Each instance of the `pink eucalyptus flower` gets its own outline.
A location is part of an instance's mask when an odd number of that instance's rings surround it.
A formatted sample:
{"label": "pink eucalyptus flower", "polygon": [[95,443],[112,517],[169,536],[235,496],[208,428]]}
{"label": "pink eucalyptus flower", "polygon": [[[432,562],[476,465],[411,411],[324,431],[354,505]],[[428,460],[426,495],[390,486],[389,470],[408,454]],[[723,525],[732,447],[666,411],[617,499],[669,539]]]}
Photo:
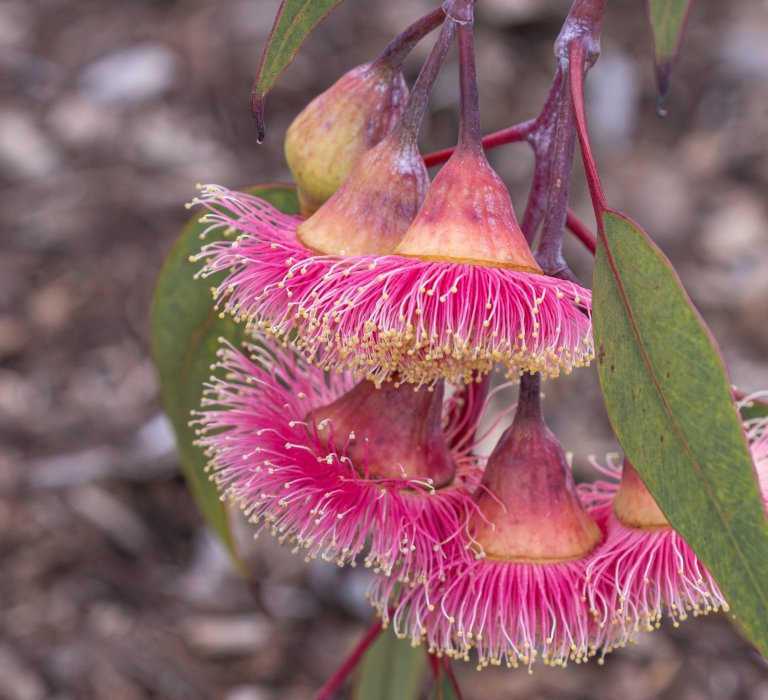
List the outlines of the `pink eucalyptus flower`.
{"label": "pink eucalyptus flower", "polygon": [[[747,432],[747,437],[750,443],[752,455],[761,489],[767,509],[768,507],[768,417],[764,417],[749,420],[745,424]],[[747,404],[753,399],[758,398],[765,398],[765,394],[761,393],[747,397],[742,403],[742,405]]]}
{"label": "pink eucalyptus flower", "polygon": [[[680,535],[674,531],[632,466],[625,458],[622,468],[609,458],[605,467],[593,462],[594,466],[609,478],[581,487],[582,497],[590,513],[606,532],[606,542],[589,564],[585,594],[588,598],[608,643],[622,643],[633,638],[637,631],[655,629],[666,614],[676,626],[690,615],[696,616],[719,610],[727,611],[729,607],[714,579]],[[764,500],[768,501],[768,419],[757,419],[746,423],[747,436]]]}
{"label": "pink eucalyptus flower", "polygon": [[196,420],[201,445],[206,448],[212,472],[221,493],[238,503],[252,521],[271,528],[273,534],[306,549],[308,558],[320,557],[340,563],[352,562],[368,546],[365,563],[388,575],[397,561],[401,579],[418,580],[444,568],[444,546],[461,531],[474,507],[469,491],[480,479],[476,459],[470,456],[471,444],[465,437],[467,412],[459,409],[456,398],[444,402],[442,383],[431,389],[389,384],[379,391],[369,381],[354,385],[348,374],[325,374],[294,355],[266,344],[250,347],[250,358],[228,345],[221,350],[219,365],[226,374],[208,387],[203,409]]}
{"label": "pink eucalyptus flower", "polygon": [[[349,370],[378,384],[390,379],[421,385],[444,379],[469,381],[478,374],[488,373],[497,361],[506,364],[511,374],[538,373],[547,378],[589,363],[594,354],[589,316],[591,295],[578,285],[544,275],[520,229],[508,191],[486,159],[482,145],[470,19],[459,20],[449,14],[396,126],[381,142],[361,155],[334,194],[306,220],[280,215],[263,202],[208,185],[196,201],[210,210],[201,220],[228,233],[240,232],[235,241],[207,245],[198,257],[208,259],[202,275],[226,271],[225,280],[214,292],[225,310],[251,325],[290,340],[307,358],[327,369]],[[430,185],[417,145],[418,130],[432,85],[456,32],[459,36],[461,111],[458,148]]]}
{"label": "pink eucalyptus flower", "polygon": [[[349,206],[334,212],[335,201],[343,199],[343,188],[306,222],[279,214],[259,199],[207,186],[200,201],[211,210],[204,218],[215,228],[224,227],[239,234],[234,243],[213,243],[202,250],[207,262],[203,275],[226,270],[227,278],[215,291],[225,310],[254,326],[285,338],[295,327],[294,344],[312,360],[327,368],[347,368],[378,383],[396,373],[404,382],[429,383],[441,378],[455,380],[490,371],[496,362],[505,363],[511,373],[538,372],[548,378],[589,363],[593,356],[589,291],[575,284],[543,275],[519,230],[508,192],[481,154],[459,149],[438,175],[412,225],[386,242],[387,255],[369,241],[350,256],[336,240],[329,254],[319,254],[303,245],[301,231],[316,218],[344,220],[339,232],[350,232]],[[389,220],[374,207],[369,215]]]}
{"label": "pink eucalyptus flower", "polygon": [[621,645],[631,640],[641,631],[657,628],[665,614],[677,626],[690,615],[696,616],[719,610],[728,610],[728,605],[713,578],[681,536],[672,528],[632,466],[627,460],[621,468],[609,457],[605,467],[593,461],[593,465],[608,478],[581,487],[581,494],[590,514],[605,531],[605,543],[589,563],[584,591],[594,616],[602,631],[604,644]]}
{"label": "pink eucalyptus flower", "polygon": [[530,666],[538,659],[549,665],[565,665],[570,659],[580,663],[596,652],[594,642],[595,624],[581,592],[585,571],[603,535],[581,505],[566,458],[556,438],[544,425],[538,402],[538,378],[526,376],[522,379],[520,403],[512,425],[505,433],[489,458],[480,488],[475,493],[476,511],[471,514],[464,536],[451,542],[446,571],[434,573],[423,585],[397,587],[383,577],[377,577],[369,595],[386,623],[392,621],[398,634],[416,644],[425,641],[430,652],[468,660],[474,647],[481,669],[487,665]]}

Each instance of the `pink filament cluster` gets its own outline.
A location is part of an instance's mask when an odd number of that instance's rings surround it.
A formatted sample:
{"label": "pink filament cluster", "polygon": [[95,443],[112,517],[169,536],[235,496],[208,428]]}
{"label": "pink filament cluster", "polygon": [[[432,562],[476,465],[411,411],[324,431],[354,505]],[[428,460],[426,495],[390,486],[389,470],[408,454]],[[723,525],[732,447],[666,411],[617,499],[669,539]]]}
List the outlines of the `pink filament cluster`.
{"label": "pink filament cluster", "polygon": [[249,325],[284,338],[295,328],[294,344],[311,360],[326,368],[348,369],[379,384],[397,372],[403,381],[428,384],[440,378],[467,379],[474,372],[487,373],[498,362],[506,364],[510,373],[537,372],[548,378],[590,363],[594,353],[589,316],[591,292],[570,282],[509,269],[453,262],[434,262],[394,255],[345,257],[333,255],[316,255],[300,243],[295,232],[301,219],[283,215],[258,198],[206,185],[199,201],[209,209],[202,220],[210,224],[206,232],[222,228],[238,235],[235,240],[210,243],[198,257],[207,259],[202,276],[225,270],[228,278],[213,291],[224,309]]}
{"label": "pink filament cluster", "polygon": [[[747,435],[762,494],[767,508],[768,508],[768,417],[763,417],[750,420],[746,423]],[[743,403],[747,403],[752,399],[760,397],[765,397],[765,393],[747,397]]]}
{"label": "pink filament cluster", "polygon": [[[633,641],[641,631],[657,628],[665,615],[674,622],[729,607],[712,577],[681,537],[670,527],[647,529],[625,525],[614,513],[613,500],[619,488],[620,468],[610,460],[601,470],[606,479],[579,487],[582,502],[603,533],[603,542],[583,558],[564,561],[501,560],[485,557],[467,533],[484,462],[473,454],[476,411],[458,411],[450,399],[444,409],[445,430],[459,474],[452,485],[439,489],[419,479],[375,479],[364,464],[352,462],[340,440],[324,437],[310,415],[351,389],[356,375],[381,383],[397,372],[400,382],[429,383],[439,379],[466,380],[502,361],[513,372],[539,372],[548,377],[589,362],[593,351],[589,324],[590,292],[566,282],[500,268],[406,258],[393,255],[352,257],[314,255],[296,237],[301,218],[282,214],[258,198],[208,186],[202,194],[207,230],[236,234],[235,240],[210,243],[198,257],[208,259],[201,275],[225,271],[227,278],[215,291],[224,309],[248,324],[261,346],[251,346],[249,356],[227,345],[220,352],[220,378],[212,380],[195,423],[219,489],[242,507],[249,518],[308,555],[344,564],[362,560],[377,572],[369,593],[372,604],[399,635],[440,655],[467,660],[475,653],[480,667],[579,663]],[[746,425],[764,495],[768,493],[768,419]],[[269,334],[291,341],[305,358],[265,340]]]}
{"label": "pink filament cluster", "polygon": [[[570,660],[580,663],[595,654],[595,625],[581,594],[586,560],[543,563],[493,560],[477,556],[468,548],[461,552],[454,547],[451,567],[445,577],[433,576],[425,584],[397,591],[385,577],[376,576],[369,593],[372,603],[386,623],[392,622],[398,636],[410,639],[413,645],[426,644],[430,652],[468,661],[473,647],[478,659],[478,669],[491,665],[505,665],[511,668],[530,666],[538,660],[547,665],[564,666]],[[398,602],[391,616],[387,611],[393,597]]]}
{"label": "pink filament cluster", "polygon": [[[225,376],[214,380],[206,391],[203,409],[194,422],[198,427],[199,443],[207,450],[213,475],[221,492],[239,504],[251,521],[269,527],[274,535],[307,550],[307,558],[319,557],[339,563],[353,562],[366,549],[365,565],[389,575],[397,562],[400,579],[407,581],[422,580],[445,566],[444,546],[461,532],[474,506],[470,493],[482,474],[476,457],[469,456],[470,446],[457,446],[452,453],[457,466],[458,475],[452,485],[435,490],[430,483],[409,479],[377,479],[367,475],[366,464],[353,464],[343,451],[333,449],[334,440],[321,438],[316,423],[306,418],[313,409],[330,403],[353,386],[349,375],[324,376],[322,370],[305,364],[291,352],[277,353],[273,347],[251,347],[250,358],[228,345],[221,350],[219,365]],[[447,426],[448,435],[463,426]]]}
{"label": "pink filament cluster", "polygon": [[[730,608],[711,575],[678,533],[671,528],[646,529],[624,525],[613,512],[613,500],[617,492],[622,469],[609,455],[606,466],[592,463],[607,478],[578,486],[582,502],[603,532],[603,542],[582,559],[558,562],[500,561],[474,554],[478,546],[465,536],[452,542],[445,569],[420,585],[404,587],[381,575],[374,578],[368,596],[386,624],[392,623],[398,636],[409,639],[414,646],[425,642],[430,652],[468,661],[473,648],[480,669],[490,665],[531,666],[537,659],[548,665],[565,666],[570,660],[579,663],[597,655],[601,664],[606,653],[636,640],[640,632],[656,629],[666,615],[675,627],[688,618]],[[768,508],[768,419],[758,419],[745,425],[763,496]]]}
{"label": "pink filament cluster", "polygon": [[669,526],[659,529],[647,529],[627,526],[618,519],[613,510],[613,498],[618,490],[621,468],[609,458],[605,467],[593,462],[594,466],[608,478],[580,488],[580,492],[589,513],[604,531],[604,543],[595,553],[587,566],[583,591],[593,615],[601,630],[601,643],[610,646],[619,646],[634,638],[638,632],[657,628],[665,613],[676,626],[690,615],[696,616],[719,610],[728,610],[728,605],[713,578],[680,535]]}

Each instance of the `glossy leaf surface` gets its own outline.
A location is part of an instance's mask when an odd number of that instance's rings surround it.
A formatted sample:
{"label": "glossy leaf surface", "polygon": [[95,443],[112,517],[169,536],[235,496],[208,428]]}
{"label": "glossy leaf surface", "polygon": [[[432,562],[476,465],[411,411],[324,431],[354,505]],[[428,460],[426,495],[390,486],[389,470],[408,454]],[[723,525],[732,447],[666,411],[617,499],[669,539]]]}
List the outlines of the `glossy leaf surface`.
{"label": "glossy leaf surface", "polygon": [[[153,356],[159,375],[161,400],[174,428],[184,476],[205,519],[222,540],[239,564],[225,508],[213,483],[205,472],[206,459],[201,449],[194,445],[194,431],[188,424],[191,411],[199,408],[204,383],[209,379],[220,337],[225,337],[235,344],[242,338],[242,328],[229,318],[220,318],[214,308],[210,289],[220,278],[194,279],[194,274],[202,264],[190,262],[189,256],[198,252],[202,244],[199,236],[205,225],[198,223],[198,214],[185,226],[166,258],[157,279],[151,314]],[[269,184],[248,189],[285,213],[297,213],[298,206],[293,187]]]}
{"label": "glossy leaf surface", "polygon": [[593,317],[598,369],[611,423],[625,451],[672,525],[679,531],[713,574],[738,620],[764,654],[768,653],[768,526],[740,416],[733,403],[731,388],[718,349],[665,257],[640,228],[622,215],[607,210],[603,215],[604,238],[598,248],[593,287]]}

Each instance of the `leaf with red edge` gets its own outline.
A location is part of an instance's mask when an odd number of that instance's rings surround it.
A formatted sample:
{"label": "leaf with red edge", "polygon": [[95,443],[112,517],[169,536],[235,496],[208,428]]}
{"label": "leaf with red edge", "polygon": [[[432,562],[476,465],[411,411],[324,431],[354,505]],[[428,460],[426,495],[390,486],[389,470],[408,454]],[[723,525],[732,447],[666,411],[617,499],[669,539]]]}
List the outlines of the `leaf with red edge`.
{"label": "leaf with red edge", "polygon": [[434,679],[428,698],[428,700],[460,700],[457,687],[454,686],[453,680],[441,665]]}
{"label": "leaf with red edge", "polygon": [[308,36],[343,0],[282,0],[269,37],[262,53],[256,78],[252,91],[252,109],[257,126],[259,144],[264,140],[264,122],[263,118],[264,100],[280,76],[291,63]]}
{"label": "leaf with red edge", "polygon": [[663,114],[661,104],[668,93],[670,76],[673,64],[677,60],[684,35],[692,0],[646,0],[646,8],[653,35],[655,68],[660,101],[659,111]]}
{"label": "leaf with red edge", "polygon": [[426,669],[426,654],[424,648],[413,648],[409,641],[398,639],[392,630],[385,630],[365,654],[360,665],[351,697],[355,700],[417,700],[420,696]]}
{"label": "leaf with red edge", "polygon": [[[206,458],[202,450],[194,444],[195,434],[189,423],[191,411],[200,408],[203,384],[209,379],[221,336],[236,344],[244,335],[243,328],[228,317],[222,319],[214,308],[210,287],[220,278],[195,279],[194,274],[201,265],[190,262],[189,256],[200,251],[200,235],[205,227],[196,215],[183,229],[166,257],[157,279],[151,310],[152,352],[159,378],[161,399],[165,410],[174,427],[183,474],[199,508],[211,528],[223,541],[242,573],[247,574],[235,547],[226,511],[215,486],[205,472]],[[298,207],[294,187],[268,184],[246,190],[264,199],[285,213],[297,213]]]}
{"label": "leaf with red edge", "polygon": [[622,214],[607,209],[601,216],[601,239],[596,256],[593,291],[593,323],[599,375],[611,424],[627,455],[673,527],[678,530],[713,575],[740,624],[764,655],[768,654],[768,522],[740,415],[733,400],[732,388],[716,344],[684,290],[668,260],[642,230]]}

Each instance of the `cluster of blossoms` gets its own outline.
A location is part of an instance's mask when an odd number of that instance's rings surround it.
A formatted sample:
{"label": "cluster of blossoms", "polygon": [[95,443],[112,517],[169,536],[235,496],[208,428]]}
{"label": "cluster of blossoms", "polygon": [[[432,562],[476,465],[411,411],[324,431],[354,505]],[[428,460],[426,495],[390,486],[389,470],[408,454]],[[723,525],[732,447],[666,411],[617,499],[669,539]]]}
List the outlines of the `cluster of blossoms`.
{"label": "cluster of blossoms", "polygon": [[[285,215],[257,197],[205,185],[195,203],[205,207],[206,235],[218,237],[194,259],[205,261],[201,276],[224,273],[214,290],[217,306],[248,326],[252,342],[242,349],[225,344],[195,423],[217,485],[253,520],[310,557],[351,565],[361,560],[375,571],[369,597],[386,625],[435,654],[469,660],[473,649],[479,666],[577,663],[625,644],[669,615],[674,621],[728,607],[712,577],[668,522],[629,462],[599,467],[606,479],[577,487],[562,447],[543,421],[539,381],[590,363],[594,352],[590,322],[591,293],[566,275],[544,275],[540,249],[531,250],[532,231],[520,230],[506,187],[485,158],[481,141],[471,27],[472,2],[456,0],[403,34],[374,62],[354,69],[306,108],[288,132],[286,151],[297,185],[301,216]],[[417,135],[432,85],[454,38],[459,46],[462,107],[458,147],[431,183],[417,145]],[[521,385],[513,419],[488,457],[478,455],[479,427],[499,389],[490,390],[489,372],[500,363]],[[441,23],[441,32],[410,95],[399,68],[411,44]],[[748,426],[756,466],[768,477],[768,432],[764,423]]]}

